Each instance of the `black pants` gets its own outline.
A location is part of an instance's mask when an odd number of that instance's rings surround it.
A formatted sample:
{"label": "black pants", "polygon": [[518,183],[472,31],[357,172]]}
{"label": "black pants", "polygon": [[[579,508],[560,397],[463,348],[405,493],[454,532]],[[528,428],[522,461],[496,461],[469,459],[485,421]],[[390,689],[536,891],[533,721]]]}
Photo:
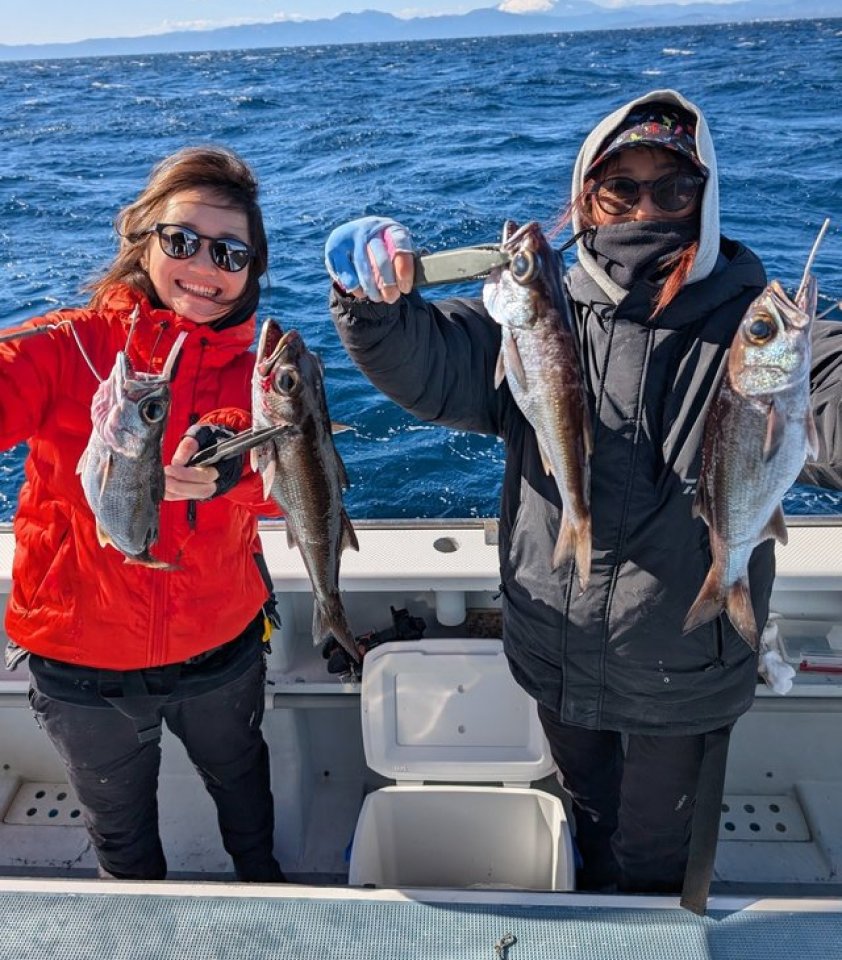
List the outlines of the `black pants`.
{"label": "black pants", "polygon": [[[82,806],[84,818],[103,874],[123,879],[164,879],[167,867],[158,831],[157,786],[161,755],[159,739],[139,740],[137,723],[98,693],[95,681],[87,680],[88,693],[79,694],[85,679],[100,672],[32,657],[30,701],[38,721],[64,760],[70,782]],[[167,696],[150,696],[151,707],[182,742],[216,806],[223,844],[234,863],[237,879],[247,881],[278,881],[284,879],[273,853],[274,808],[270,787],[268,750],[260,730],[264,706],[265,660],[259,639],[248,633],[228,646],[235,648],[192,669],[188,664]],[[58,699],[63,684],[76,675],[66,699]],[[113,692],[114,676],[109,674],[109,692]],[[131,673],[156,675],[154,670]]]}
{"label": "black pants", "polygon": [[620,732],[596,731],[563,724],[539,704],[539,715],[554,759],[573,802],[576,842],[582,862],[577,872],[577,888],[584,890],[618,890],[629,892],[674,894],[681,891],[688,854],[700,765],[704,749],[704,735],[684,736],[628,735],[625,753]]}

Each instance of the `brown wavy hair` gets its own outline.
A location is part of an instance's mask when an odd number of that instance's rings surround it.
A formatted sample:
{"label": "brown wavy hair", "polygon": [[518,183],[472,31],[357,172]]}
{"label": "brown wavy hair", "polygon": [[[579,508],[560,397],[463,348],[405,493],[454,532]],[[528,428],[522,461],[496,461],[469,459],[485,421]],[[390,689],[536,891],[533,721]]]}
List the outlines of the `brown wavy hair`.
{"label": "brown wavy hair", "polygon": [[[659,315],[675,298],[687,280],[699,251],[699,242],[695,241],[666,260],[663,270],[664,280],[653,303],[653,318]],[[573,198],[559,216],[552,230],[552,235],[557,235],[572,221],[575,212],[581,230],[597,225],[593,212],[594,197],[593,188],[604,175],[611,164],[612,156],[593,171],[585,178],[582,189],[578,195]],[[699,173],[697,167],[680,157],[676,156],[676,170],[683,172]],[[638,146],[633,149],[651,149],[644,146]],[[696,213],[698,219],[700,207],[700,201]]]}
{"label": "brown wavy hair", "polygon": [[268,265],[268,244],[261,210],[258,201],[258,184],[256,176],[246,162],[230,149],[213,145],[186,147],[165,158],[154,167],[144,189],[135,201],[123,208],[115,218],[115,228],[121,240],[117,255],[106,273],[88,286],[92,293],[90,303],[94,308],[100,305],[108,288],[118,283],[125,283],[141,291],[155,303],[157,296],[150,279],[141,262],[149,239],[144,233],[156,225],[170,197],[187,189],[208,188],[227,205],[246,214],[250,241],[256,255],[249,265],[247,281],[242,294],[232,306],[228,315],[249,316],[257,309],[260,293],[260,279],[266,273]]}

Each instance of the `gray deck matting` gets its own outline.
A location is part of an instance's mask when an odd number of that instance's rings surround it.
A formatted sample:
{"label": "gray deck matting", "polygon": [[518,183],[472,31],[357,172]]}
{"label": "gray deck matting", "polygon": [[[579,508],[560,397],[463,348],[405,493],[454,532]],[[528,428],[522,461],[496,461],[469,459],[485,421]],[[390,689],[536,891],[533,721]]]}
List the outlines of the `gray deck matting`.
{"label": "gray deck matting", "polygon": [[455,903],[381,902],[250,897],[176,896],[9,892],[0,894],[0,959],[5,960],[178,960],[235,960],[405,960],[495,960],[494,942],[507,931],[518,937],[505,960],[776,960],[840,960],[842,956],[842,912],[788,912],[714,911],[702,919],[678,908],[496,905]]}

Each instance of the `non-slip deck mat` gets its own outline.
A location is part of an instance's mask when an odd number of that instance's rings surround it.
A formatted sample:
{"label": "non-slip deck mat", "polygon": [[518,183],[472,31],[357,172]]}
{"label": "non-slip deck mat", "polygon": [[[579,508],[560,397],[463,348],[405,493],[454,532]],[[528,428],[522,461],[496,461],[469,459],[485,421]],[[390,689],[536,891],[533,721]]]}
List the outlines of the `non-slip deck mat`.
{"label": "non-slip deck mat", "polygon": [[842,956],[842,912],[713,912],[702,919],[678,908],[563,907],[325,900],[243,897],[29,893],[15,892],[0,893],[0,959],[8,960],[235,960],[496,960],[495,943],[508,932],[517,938],[505,953],[505,960],[781,960],[840,960]]}

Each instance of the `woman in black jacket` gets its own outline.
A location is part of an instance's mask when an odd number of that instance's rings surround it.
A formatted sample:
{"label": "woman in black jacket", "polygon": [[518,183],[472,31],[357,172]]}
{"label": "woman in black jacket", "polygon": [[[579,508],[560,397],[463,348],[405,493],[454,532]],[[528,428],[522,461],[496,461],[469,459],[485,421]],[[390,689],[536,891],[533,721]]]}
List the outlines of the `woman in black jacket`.
{"label": "woman in black jacket", "polygon": [[[554,478],[544,471],[534,433],[504,383],[495,390],[494,374],[501,341],[500,329],[476,300],[425,301],[413,289],[412,243],[406,227],[372,216],[336,228],[327,241],[326,262],[334,282],[331,305],[337,329],[350,355],[375,386],[420,419],[501,437],[507,445],[499,537],[505,649],[515,678],[535,700],[556,763],[573,800],[577,842],[582,862],[576,878],[579,889],[676,893],[685,876],[701,761],[712,743],[726,744],[731,725],[751,706],[757,680],[757,655],[723,615],[682,636],[683,623],[710,566],[708,527],[691,513],[700,469],[704,416],[725,369],[728,348],[745,310],[767,283],[761,263],[749,249],[720,235],[716,159],[707,124],[698,108],[673,90],[652,91],[609,115],[588,136],[575,163],[571,209],[579,261],[566,277],[594,433],[591,473],[592,554],[589,586],[581,591],[572,563],[550,572],[562,506]],[[825,477],[839,476],[839,377],[842,325],[815,323],[814,351],[824,359],[813,387],[825,395],[820,457]],[[757,624],[765,624],[774,573],[773,541],[758,545],[750,563],[751,598]]]}

